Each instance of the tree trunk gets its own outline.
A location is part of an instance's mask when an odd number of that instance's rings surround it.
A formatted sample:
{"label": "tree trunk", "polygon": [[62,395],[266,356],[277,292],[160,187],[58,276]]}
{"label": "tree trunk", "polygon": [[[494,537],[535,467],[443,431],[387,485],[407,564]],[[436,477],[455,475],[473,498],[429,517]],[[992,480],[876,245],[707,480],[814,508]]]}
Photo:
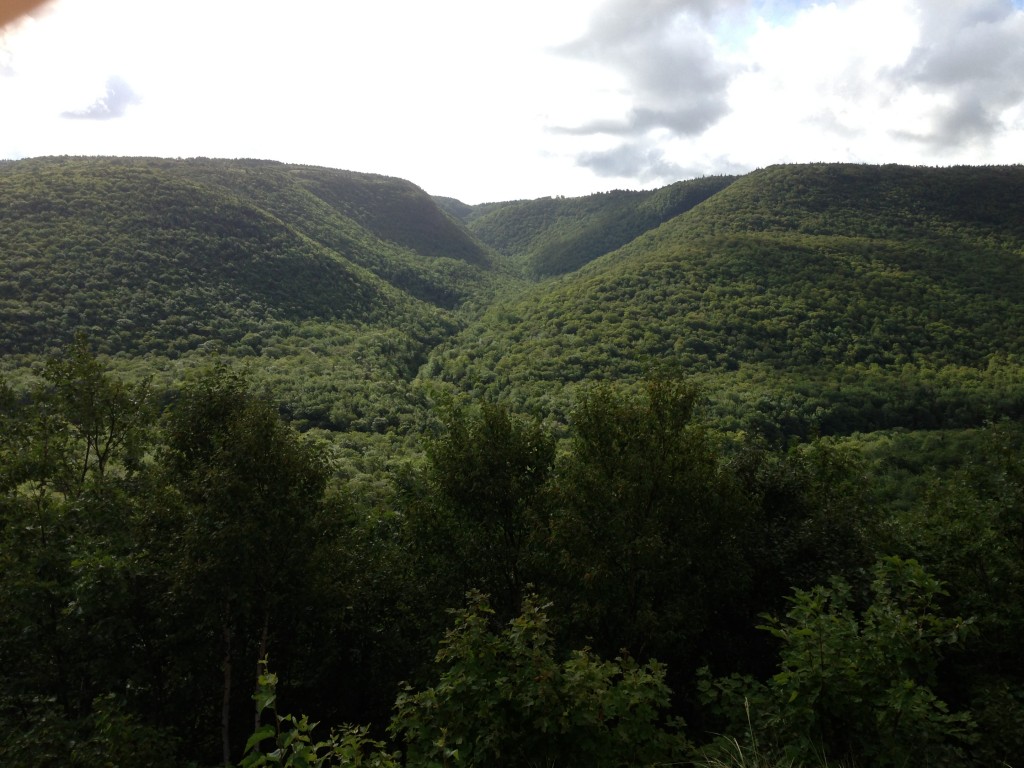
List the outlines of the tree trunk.
{"label": "tree trunk", "polygon": [[231,766],[230,753],[230,710],[232,679],[232,658],[231,649],[232,633],[229,619],[230,613],[230,608],[226,607],[222,626],[224,645],[223,678],[223,693],[221,713],[222,759],[225,766]]}
{"label": "tree trunk", "polygon": [[[265,612],[261,635],[256,670],[258,686],[260,676],[266,673],[267,650],[269,627],[269,615]],[[258,704],[254,716],[254,731],[259,729],[261,724],[260,719],[260,712]]]}

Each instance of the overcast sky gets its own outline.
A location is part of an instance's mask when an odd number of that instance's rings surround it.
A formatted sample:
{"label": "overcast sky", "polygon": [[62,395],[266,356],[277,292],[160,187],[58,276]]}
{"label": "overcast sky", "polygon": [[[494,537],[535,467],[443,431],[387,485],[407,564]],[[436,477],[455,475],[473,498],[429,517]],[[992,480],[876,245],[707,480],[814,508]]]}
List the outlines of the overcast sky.
{"label": "overcast sky", "polygon": [[390,0],[58,0],[0,30],[0,157],[17,158],[52,154],[253,157],[401,176],[436,194],[476,202],[654,187],[694,176],[742,172],[780,162],[841,161],[937,165],[1024,163],[1024,0],[846,0],[812,3],[776,0]]}

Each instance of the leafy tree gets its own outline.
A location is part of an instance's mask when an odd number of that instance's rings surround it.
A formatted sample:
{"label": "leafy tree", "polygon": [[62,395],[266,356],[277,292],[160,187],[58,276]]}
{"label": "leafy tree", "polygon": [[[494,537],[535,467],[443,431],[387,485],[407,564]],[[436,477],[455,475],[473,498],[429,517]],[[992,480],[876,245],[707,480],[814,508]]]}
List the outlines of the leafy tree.
{"label": "leafy tree", "polygon": [[622,646],[639,657],[653,656],[684,668],[693,663],[698,641],[747,587],[749,575],[741,547],[746,510],[729,475],[724,471],[717,448],[704,423],[695,416],[699,395],[697,388],[685,382],[654,380],[633,391],[606,385],[587,392],[572,415],[569,449],[558,469],[550,533],[561,570],[561,598],[575,633],[591,637],[597,648],[607,654]]}
{"label": "leafy tree", "polygon": [[1024,622],[1024,464],[1020,458],[1024,435],[1019,424],[1000,423],[982,431],[966,465],[949,472],[927,474],[925,490],[910,508],[895,515],[889,529],[895,550],[918,558],[938,577],[956,589],[950,601],[954,611],[975,617],[978,632],[970,637],[955,663],[955,695],[974,712],[982,739],[975,751],[990,763],[1009,762],[1024,750],[1024,662],[1019,651]]}
{"label": "leafy tree", "polygon": [[844,580],[836,578],[831,586],[795,591],[785,619],[770,618],[764,628],[780,641],[779,671],[763,685],[737,676],[713,681],[706,673],[700,684],[706,703],[729,716],[732,736],[741,738],[752,719],[753,735],[764,745],[775,745],[782,754],[799,764],[848,760],[856,764],[883,766],[926,765],[964,765],[967,747],[976,739],[971,715],[951,712],[935,692],[939,681],[939,666],[944,650],[959,645],[972,629],[971,621],[941,616],[942,587],[915,561],[891,557],[881,560],[874,569],[871,603],[858,615],[852,590]]}
{"label": "leafy tree", "polygon": [[[440,567],[463,575],[462,582],[454,585],[460,595],[472,587],[491,593],[499,609],[509,617],[516,614],[527,584],[535,578],[531,571],[531,545],[536,546],[544,489],[554,462],[554,441],[540,423],[515,416],[503,405],[484,403],[475,409],[451,406],[443,413],[441,434],[427,445],[428,464],[427,479],[431,500],[418,514],[428,515],[450,541],[449,560]],[[421,543],[431,547],[438,541],[433,537]],[[426,533],[420,527],[413,535]]]}
{"label": "leafy tree", "polygon": [[562,662],[557,658],[544,604],[533,596],[523,601],[523,612],[499,632],[492,629],[493,612],[484,596],[471,593],[468,607],[455,612],[455,624],[446,634],[435,661],[441,673],[435,686],[416,691],[408,687],[397,699],[390,732],[404,741],[409,766],[598,766],[651,765],[671,760],[685,746],[674,725],[665,722],[670,693],[664,682],[664,669],[656,661],[642,666],[626,655],[605,662],[586,649],[576,651]]}
{"label": "leafy tree", "polygon": [[[317,725],[304,716],[282,715],[278,713],[276,703],[278,677],[266,669],[260,674],[256,693],[257,727],[246,743],[245,754],[239,768],[260,768],[264,766],[282,766],[286,768],[329,768],[333,766],[364,766],[368,768],[397,768],[400,764],[397,754],[387,752],[383,743],[370,737],[366,727],[345,726],[319,741],[314,741],[313,732]],[[261,724],[261,720],[268,714],[273,722]]]}
{"label": "leafy tree", "polygon": [[221,744],[223,761],[229,762],[232,749],[231,728],[235,664],[249,658],[252,670],[266,654],[272,637],[286,632],[314,598],[306,590],[308,583],[307,563],[319,542],[317,515],[327,478],[327,467],[311,446],[283,422],[268,401],[254,393],[240,376],[218,368],[205,374],[185,388],[168,413],[164,427],[166,450],[162,458],[170,481],[180,494],[181,510],[171,554],[174,561],[174,591],[190,635],[199,630],[218,639],[221,651]]}
{"label": "leafy tree", "polygon": [[60,355],[49,359],[42,375],[49,387],[39,399],[53,407],[68,429],[66,450],[60,469],[60,490],[67,495],[76,495],[91,476],[97,486],[102,485],[112,459],[117,457],[126,473],[137,470],[147,445],[148,431],[155,417],[147,381],[132,387],[109,375],[105,365],[95,357],[86,336],[80,334]]}
{"label": "leafy tree", "polygon": [[155,593],[146,590],[146,555],[139,549],[140,501],[149,487],[141,457],[150,445],[152,416],[147,386],[129,386],[109,373],[82,336],[73,345],[46,363],[42,384],[21,404],[8,389],[0,393],[0,467],[0,723],[4,723],[0,749],[5,765],[42,764],[99,765],[97,754],[133,754],[152,764],[165,764],[174,738],[136,717],[126,699],[144,697],[151,682],[140,648],[147,644],[149,606]]}

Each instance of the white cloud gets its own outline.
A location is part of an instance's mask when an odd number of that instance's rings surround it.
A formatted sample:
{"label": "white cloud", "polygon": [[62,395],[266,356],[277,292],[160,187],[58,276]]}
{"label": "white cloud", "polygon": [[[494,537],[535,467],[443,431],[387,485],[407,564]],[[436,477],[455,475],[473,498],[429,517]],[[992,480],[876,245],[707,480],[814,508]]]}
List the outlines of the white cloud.
{"label": "white cloud", "polygon": [[[1018,162],[1023,144],[1024,11],[1008,0],[852,0],[815,4],[781,0],[528,0],[506,5],[467,0],[352,2],[291,1],[284,12],[240,0],[185,0],[157,5],[130,0],[58,0],[49,11],[0,32],[0,109],[7,118],[0,130],[0,157],[46,154],[113,154],[251,156],[401,175],[433,192],[475,201],[664,184],[683,174],[734,172],[772,163],[826,160],[923,163]],[[62,114],[88,111],[93,106],[103,121],[62,119]]]}

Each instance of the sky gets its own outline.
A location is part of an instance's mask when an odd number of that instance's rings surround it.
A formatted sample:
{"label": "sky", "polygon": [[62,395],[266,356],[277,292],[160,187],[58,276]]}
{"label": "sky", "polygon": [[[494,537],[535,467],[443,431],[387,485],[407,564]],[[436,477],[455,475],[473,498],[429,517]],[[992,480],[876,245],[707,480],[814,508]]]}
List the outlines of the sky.
{"label": "sky", "polygon": [[776,163],[845,162],[927,165],[1024,163],[1024,0],[842,0],[812,3],[783,0],[314,0],[54,0],[0,28],[0,158],[66,155],[257,158],[383,174],[408,179],[431,193],[472,203],[655,187],[699,176],[743,173]]}

